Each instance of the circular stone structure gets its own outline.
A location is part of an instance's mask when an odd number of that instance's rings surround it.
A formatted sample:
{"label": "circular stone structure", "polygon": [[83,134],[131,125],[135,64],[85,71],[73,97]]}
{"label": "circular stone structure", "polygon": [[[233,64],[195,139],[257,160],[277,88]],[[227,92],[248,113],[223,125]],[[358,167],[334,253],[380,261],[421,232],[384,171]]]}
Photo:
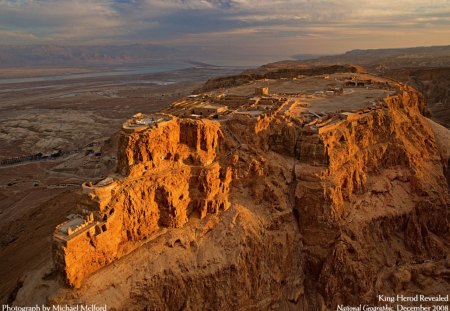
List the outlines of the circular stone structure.
{"label": "circular stone structure", "polygon": [[159,113],[153,114],[146,114],[138,113],[134,115],[134,116],[123,123],[122,128],[126,133],[140,132],[154,126],[159,123],[170,120],[173,118],[169,115]]}

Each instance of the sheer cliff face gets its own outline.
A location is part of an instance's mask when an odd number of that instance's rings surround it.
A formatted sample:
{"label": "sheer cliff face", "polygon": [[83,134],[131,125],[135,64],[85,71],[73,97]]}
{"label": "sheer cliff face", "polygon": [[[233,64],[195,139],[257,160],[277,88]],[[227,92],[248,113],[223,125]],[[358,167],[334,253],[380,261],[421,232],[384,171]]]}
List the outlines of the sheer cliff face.
{"label": "sheer cliff face", "polygon": [[213,162],[216,158],[217,149],[219,141],[222,137],[219,124],[209,120],[196,120],[185,119],[166,121],[156,125],[156,127],[148,131],[121,135],[118,155],[118,169],[121,174],[130,176],[134,174],[139,175],[141,171],[151,169],[160,170],[170,168],[180,163],[195,165],[207,165]]}
{"label": "sheer cliff face", "polygon": [[411,85],[423,93],[427,101],[427,110],[436,121],[448,128],[450,127],[450,81],[448,78],[450,75],[450,67],[423,67],[421,68],[406,68],[390,69],[383,72],[383,75]]}
{"label": "sheer cliff face", "polygon": [[[165,216],[159,222],[165,224],[165,227],[179,227],[186,223],[189,215],[194,213],[201,218],[205,217],[207,213],[216,213],[219,209],[223,210],[229,207],[228,198],[229,184],[231,180],[231,170],[223,165],[218,154],[219,143],[224,139],[219,123],[208,120],[175,119],[161,124],[157,124],[156,128],[143,132],[121,136],[118,158],[118,171],[127,176],[126,180],[148,178],[152,184],[152,175],[161,180],[156,188],[154,196],[161,215]],[[125,190],[122,194],[126,196],[128,192]],[[135,185],[142,185],[138,180]],[[144,189],[149,185],[140,187]]]}
{"label": "sheer cliff face", "polygon": [[[259,117],[237,116],[221,123],[210,120],[174,119],[158,124],[150,130],[125,134],[121,137],[118,159],[118,170],[122,175],[109,203],[98,211],[100,219],[104,219],[111,235],[104,239],[85,236],[83,243],[66,250],[66,270],[71,262],[75,274],[82,269],[89,272],[80,276],[75,285],[85,284],[79,289],[59,292],[50,299],[54,302],[105,303],[118,309],[130,308],[181,309],[191,310],[245,308],[255,309],[306,310],[334,309],[338,303],[377,303],[375,294],[442,293],[450,290],[443,276],[449,272],[449,263],[445,256],[450,251],[448,214],[450,201],[444,163],[448,163],[428,123],[420,113],[424,98],[413,89],[398,85],[397,94],[385,98],[383,103],[356,113],[323,117],[315,128],[281,110]],[[147,237],[152,240],[124,258],[86,278],[93,271],[128,252]]]}
{"label": "sheer cliff face", "polygon": [[[449,230],[448,216],[449,208],[449,194],[443,171],[442,160],[431,128],[419,112],[422,97],[412,89],[401,88],[398,95],[385,98],[386,108],[373,110],[357,118],[319,129],[319,135],[324,145],[329,164],[322,168],[314,167],[316,180],[310,178],[310,170],[298,169],[295,207],[300,220],[300,228],[305,243],[312,246],[305,258],[315,271],[313,278],[318,281],[314,286],[316,293],[327,301],[327,306],[335,306],[340,303],[359,303],[363,301],[375,301],[376,293],[407,293],[422,292],[439,293],[442,289],[438,274],[448,270]],[[423,284],[430,284],[425,289]]]}
{"label": "sheer cliff face", "polygon": [[[164,229],[182,227],[192,217],[204,218],[208,214],[214,214],[229,207],[228,196],[231,171],[221,165],[216,156],[218,145],[222,135],[218,124],[207,120],[187,120],[174,119],[157,124],[146,131],[130,133],[123,132],[120,139],[118,156],[119,162],[118,169],[122,176],[116,180],[113,186],[104,187],[96,186],[94,191],[81,196],[78,209],[91,211],[95,218],[92,228],[69,235],[66,242],[55,242],[55,258],[57,265],[63,270],[69,284],[78,288],[88,275],[132,250],[141,242]],[[109,195],[102,195],[106,191]]]}
{"label": "sheer cliff face", "polygon": [[378,109],[364,115],[355,120],[342,123],[337,126],[326,127],[320,130],[320,135],[327,150],[327,154],[330,161],[326,178],[329,184],[328,190],[333,202],[333,212],[338,216],[349,213],[353,205],[347,203],[352,203],[353,194],[390,192],[390,182],[383,182],[376,179],[371,179],[372,174],[378,178],[382,172],[388,174],[390,179],[406,179],[412,182],[413,193],[424,193],[433,189],[437,190],[443,186],[439,168],[435,163],[440,161],[440,157],[431,128],[419,112],[418,107],[423,105],[423,98],[412,89],[401,89],[400,94],[384,99],[388,109]]}

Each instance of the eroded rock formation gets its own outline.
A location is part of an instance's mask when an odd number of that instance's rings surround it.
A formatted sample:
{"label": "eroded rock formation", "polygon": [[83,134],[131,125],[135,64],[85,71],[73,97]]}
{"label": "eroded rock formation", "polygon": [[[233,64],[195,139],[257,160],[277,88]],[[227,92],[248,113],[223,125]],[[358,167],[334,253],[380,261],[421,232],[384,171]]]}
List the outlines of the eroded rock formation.
{"label": "eroded rock formation", "polygon": [[209,213],[216,213],[229,207],[228,196],[231,172],[226,166],[221,166],[217,153],[222,134],[217,123],[207,120],[197,120],[165,118],[149,126],[124,127],[120,140],[118,156],[118,174],[94,185],[84,185],[78,208],[85,219],[76,217],[58,227],[55,236],[55,260],[59,269],[63,271],[70,285],[79,287],[85,277],[135,248],[134,242],[143,241],[164,228],[178,228],[183,226],[192,215],[203,218]]}
{"label": "eroded rock formation", "polygon": [[[216,120],[164,116],[157,123],[138,115],[139,122],[125,127],[120,141],[118,170],[119,174],[104,195],[98,189],[106,186],[99,185],[80,200],[80,209],[93,220],[67,241],[57,241],[55,251],[56,262],[71,284],[81,289],[57,292],[50,300],[55,303],[106,303],[118,309],[134,308],[203,310],[253,309],[258,310],[335,310],[337,304],[379,303],[376,294],[439,294],[450,290],[447,278],[449,272],[450,230],[448,218],[450,200],[447,181],[448,150],[443,150],[449,134],[444,130],[437,136],[420,111],[424,104],[422,96],[413,88],[391,83],[390,95],[360,110],[309,116],[294,113],[296,104],[287,97],[262,113],[231,113],[227,118]],[[88,275],[139,246],[144,241],[150,241],[128,256],[99,271],[92,277]],[[102,295],[107,289],[113,293],[107,301]]]}

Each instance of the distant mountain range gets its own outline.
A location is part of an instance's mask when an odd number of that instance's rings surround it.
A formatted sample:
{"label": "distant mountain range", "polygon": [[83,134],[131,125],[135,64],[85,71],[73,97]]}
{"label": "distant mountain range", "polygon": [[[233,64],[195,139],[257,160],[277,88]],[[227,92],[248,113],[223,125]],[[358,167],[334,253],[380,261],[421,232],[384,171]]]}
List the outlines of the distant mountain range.
{"label": "distant mountain range", "polygon": [[337,55],[324,56],[313,59],[306,59],[295,55],[292,57],[307,64],[318,65],[343,64],[358,64],[370,69],[372,67],[377,66],[380,70],[387,69],[405,67],[443,67],[450,66],[450,45],[446,46],[417,47],[411,48],[383,49],[355,50],[349,51],[343,54]]}
{"label": "distant mountain range", "polygon": [[114,45],[94,46],[70,46],[48,45],[30,45],[26,46],[20,45],[0,45],[0,67],[44,66],[91,66],[137,64],[145,64],[168,59],[185,59],[185,51],[165,46],[148,44],[144,45],[135,44],[137,45],[118,46]]}
{"label": "distant mountain range", "polygon": [[[209,66],[209,64],[194,61],[190,61],[190,57],[203,62],[213,62],[227,58],[226,63],[233,64],[234,56],[219,52],[213,55],[194,46],[174,47],[151,44],[135,44],[133,45],[108,45],[86,46],[36,45],[0,45],[0,68],[17,67],[59,67],[63,66],[86,67],[124,65],[149,65],[160,62],[174,61],[189,62],[196,66]],[[353,50],[339,55],[330,55],[298,54],[291,57],[296,61],[290,61],[292,65],[299,66],[298,62],[308,65],[357,64],[364,66],[365,68],[377,66],[382,69],[387,68],[434,66],[438,67],[450,66],[450,45],[448,46],[420,47],[412,48],[394,49]],[[235,59],[234,62],[242,63],[242,59]],[[285,65],[284,62],[278,62],[279,65]]]}
{"label": "distant mountain range", "polygon": [[321,57],[333,55],[331,54],[297,54],[292,56],[292,58],[296,60],[307,60],[316,59]]}

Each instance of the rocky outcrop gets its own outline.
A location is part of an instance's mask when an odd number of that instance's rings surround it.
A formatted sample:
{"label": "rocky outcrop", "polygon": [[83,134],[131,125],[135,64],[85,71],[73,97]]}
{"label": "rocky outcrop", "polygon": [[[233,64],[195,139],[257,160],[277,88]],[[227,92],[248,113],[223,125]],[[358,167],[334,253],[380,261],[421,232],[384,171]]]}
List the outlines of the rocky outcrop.
{"label": "rocky outcrop", "polygon": [[383,76],[389,77],[402,82],[407,83],[415,88],[422,93],[425,97],[427,104],[426,110],[424,109],[423,114],[429,117],[431,115],[432,119],[438,122],[448,128],[450,127],[450,82],[448,78],[450,75],[450,67],[446,67],[442,66],[436,67],[411,68],[409,65],[407,68],[393,68],[383,71]]}
{"label": "rocky outcrop", "polygon": [[448,135],[449,131],[448,129],[436,123],[431,120],[427,119],[427,121],[432,129],[436,140],[436,144],[440,153],[444,176],[446,176],[448,184],[450,188],[450,135]]}
{"label": "rocky outcrop", "polygon": [[[301,182],[297,185],[295,206],[301,219],[300,230],[305,232],[306,243],[314,245],[318,250],[307,255],[308,260],[313,262],[316,269],[315,277],[319,285],[315,285],[315,290],[325,301],[329,308],[341,303],[358,305],[361,301],[376,303],[376,294],[381,292],[391,294],[408,292],[412,294],[420,285],[414,282],[414,278],[425,278],[420,267],[425,260],[433,260],[428,264],[439,268],[445,261],[448,250],[449,224],[448,220],[449,202],[448,188],[442,172],[441,160],[432,130],[419,111],[422,97],[411,88],[404,88],[396,95],[385,99],[388,108],[375,110],[356,119],[320,129],[319,134],[325,146],[329,161],[329,166],[319,171],[323,187],[318,188],[315,192],[317,204],[312,208],[311,188]],[[329,235],[323,238],[311,236],[309,232],[324,232],[326,229]],[[437,293],[440,289],[429,287],[430,293]],[[325,194],[319,201],[321,189]]]}
{"label": "rocky outcrop", "polygon": [[164,229],[181,227],[187,223],[190,217],[204,218],[208,214],[229,208],[228,195],[231,178],[231,170],[220,163],[217,152],[222,135],[218,124],[207,120],[172,119],[154,125],[141,131],[128,133],[124,131],[120,138],[118,157],[118,170],[121,175],[117,175],[93,185],[84,185],[78,208],[81,216],[59,226],[54,237],[54,258],[59,270],[63,271],[68,283],[73,286],[78,287],[86,276],[131,251],[141,242]]}
{"label": "rocky outcrop", "polygon": [[[330,113],[312,121],[286,113],[282,108],[259,116],[238,114],[221,121],[172,118],[145,129],[123,134],[120,142],[118,171],[124,176],[118,178],[107,204],[98,204],[105,196],[93,194],[82,204],[83,208],[95,214],[96,228],[107,227],[103,233],[81,234],[78,242],[57,245],[55,258],[71,284],[78,287],[85,278],[85,285],[76,290],[57,292],[50,300],[56,303],[106,303],[103,293],[108,289],[108,306],[120,309],[145,309],[228,310],[234,308],[264,310],[335,310],[337,304],[356,305],[363,303],[379,304],[376,294],[439,294],[450,290],[446,278],[450,268],[448,262],[450,227],[448,219],[450,200],[446,176],[448,157],[444,147],[448,131],[438,135],[422,115],[423,97],[412,88],[397,84],[395,93],[369,108],[347,113]],[[99,271],[89,279],[87,275],[136,248],[143,240],[148,242],[128,256]]]}

